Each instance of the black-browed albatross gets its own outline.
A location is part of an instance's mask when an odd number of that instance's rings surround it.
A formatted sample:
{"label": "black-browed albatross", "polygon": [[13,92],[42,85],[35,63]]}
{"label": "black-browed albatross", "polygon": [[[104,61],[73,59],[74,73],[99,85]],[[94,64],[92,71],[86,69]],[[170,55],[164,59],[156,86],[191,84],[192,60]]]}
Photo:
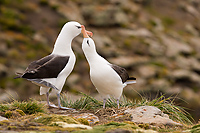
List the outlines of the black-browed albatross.
{"label": "black-browed albatross", "polygon": [[[47,102],[48,106],[52,107],[56,107],[57,106],[50,105],[49,98],[49,92],[50,88],[53,88],[51,93],[53,94],[57,94],[58,106],[59,109],[72,109],[70,108],[62,107],[60,103],[60,93],[64,85],[66,79],[72,71],[73,70],[76,59],[75,55],[72,50],[71,45],[73,39],[81,33],[81,25],[77,22],[72,21],[66,23],[61,30],[61,31],[56,40],[53,51],[51,54],[43,58],[36,61],[31,62],[23,74],[17,74],[20,75],[15,78],[24,78],[40,86],[40,95],[46,94],[47,98]],[[91,32],[86,32],[91,35]]]}
{"label": "black-browed albatross", "polygon": [[116,65],[110,63],[102,57],[96,52],[96,49],[94,41],[88,36],[84,26],[82,24],[82,31],[84,38],[82,44],[82,48],[90,67],[90,77],[92,82],[96,88],[98,92],[102,95],[104,99],[103,102],[103,108],[105,108],[106,99],[112,96],[117,99],[117,104],[119,109],[119,98],[121,97],[122,93],[124,87],[128,84],[136,83],[136,78],[132,77],[130,77],[125,69]]}

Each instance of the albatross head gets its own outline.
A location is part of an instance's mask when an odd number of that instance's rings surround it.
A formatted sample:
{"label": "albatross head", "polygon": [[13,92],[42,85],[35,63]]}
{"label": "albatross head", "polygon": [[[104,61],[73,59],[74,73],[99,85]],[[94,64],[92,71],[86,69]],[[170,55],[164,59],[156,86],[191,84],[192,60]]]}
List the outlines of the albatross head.
{"label": "albatross head", "polygon": [[77,22],[73,21],[69,21],[71,22],[67,22],[63,27],[63,30],[68,32],[69,34],[67,35],[69,35],[74,38],[74,37],[78,36],[81,32],[82,28],[81,29],[81,24]]}
{"label": "albatross head", "polygon": [[[67,33],[67,35],[73,38],[77,36],[81,33],[82,29],[81,24],[77,22],[73,21],[69,21],[71,22],[68,22],[63,26],[62,31],[66,33]],[[87,34],[91,36],[93,35],[92,32],[88,31],[86,31]]]}
{"label": "albatross head", "polygon": [[89,38],[88,34],[89,35],[92,36],[93,34],[84,29],[86,28],[82,25],[81,24],[82,31],[81,31],[83,34],[84,39],[82,44],[82,48],[85,54],[87,54],[91,53],[92,54],[94,52],[96,52],[96,47],[94,42],[93,39]]}

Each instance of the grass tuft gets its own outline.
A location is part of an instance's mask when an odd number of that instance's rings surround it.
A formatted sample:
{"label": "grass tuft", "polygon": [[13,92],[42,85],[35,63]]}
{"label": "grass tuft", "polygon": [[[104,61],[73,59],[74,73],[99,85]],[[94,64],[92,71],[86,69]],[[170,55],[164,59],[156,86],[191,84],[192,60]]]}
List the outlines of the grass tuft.
{"label": "grass tuft", "polygon": [[34,114],[38,112],[42,112],[42,113],[46,112],[44,110],[44,104],[39,103],[35,100],[30,99],[29,101],[25,102],[26,101],[18,102],[20,101],[15,101],[12,103],[12,107],[22,110],[25,114],[30,114],[28,115],[33,114]]}
{"label": "grass tuft", "polygon": [[9,105],[1,104],[0,105],[0,112],[4,112],[8,110],[9,110]]}
{"label": "grass tuft", "polygon": [[40,112],[44,113],[45,111],[44,104],[39,103],[35,100],[31,99],[28,101],[24,101],[20,102],[15,100],[16,101],[14,101],[10,104],[0,104],[0,112],[6,112],[10,111],[15,110],[20,114],[23,116],[23,115],[27,114],[31,115],[29,114],[34,114]]}
{"label": "grass tuft", "polygon": [[[127,99],[124,95],[120,101],[120,107],[130,107],[149,106],[154,106],[158,108],[164,113],[169,115],[170,119],[175,120],[173,121],[179,122],[185,125],[190,125],[194,124],[191,122],[194,121],[191,115],[182,107],[175,105],[174,100],[176,99],[173,97],[165,98],[165,96],[164,95],[160,96],[160,97],[150,101],[143,97],[141,101],[134,101]],[[93,109],[98,109],[102,108],[103,102],[101,101],[99,101],[92,97],[82,93],[80,93],[84,96],[79,99],[75,101],[68,100],[66,95],[62,95],[61,98],[61,102],[63,105],[63,106],[81,110],[86,109],[86,110]],[[113,98],[109,98],[111,99],[107,99],[106,106],[107,107],[113,108],[117,108],[117,103],[115,99]]]}
{"label": "grass tuft", "polygon": [[68,99],[67,96],[68,95],[63,94],[61,97],[61,102],[63,106],[72,108],[76,109],[80,109],[80,110],[84,109],[88,110],[93,109],[101,108],[102,104],[102,102],[95,99],[94,98],[83,93],[80,93],[84,96],[79,99],[75,101],[74,102]]}
{"label": "grass tuft", "polygon": [[189,131],[192,133],[200,133],[200,124],[196,124],[198,125],[193,126],[191,130]]}

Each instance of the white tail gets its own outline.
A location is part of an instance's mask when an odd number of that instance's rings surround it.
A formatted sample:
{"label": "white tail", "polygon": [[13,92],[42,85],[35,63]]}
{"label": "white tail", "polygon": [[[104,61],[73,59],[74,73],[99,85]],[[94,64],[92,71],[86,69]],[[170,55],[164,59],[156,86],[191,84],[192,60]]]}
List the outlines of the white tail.
{"label": "white tail", "polygon": [[126,81],[125,84],[132,84],[137,82],[134,80],[135,81],[131,80],[133,81],[129,80],[131,81]]}

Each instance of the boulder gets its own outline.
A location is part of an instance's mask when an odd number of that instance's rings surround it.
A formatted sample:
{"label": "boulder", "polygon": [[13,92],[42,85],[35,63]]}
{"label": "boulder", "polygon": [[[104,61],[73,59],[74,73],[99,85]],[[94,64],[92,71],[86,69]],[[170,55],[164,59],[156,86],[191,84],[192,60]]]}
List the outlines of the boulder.
{"label": "boulder", "polygon": [[8,72],[6,71],[8,70],[6,66],[2,64],[0,64],[0,78],[5,78],[5,76],[6,76]]}
{"label": "boulder", "polygon": [[0,121],[7,120],[9,120],[7,118],[0,116]]}
{"label": "boulder", "polygon": [[8,48],[7,49],[6,43],[1,42],[0,45],[0,56],[4,57],[7,56],[7,52]]}
{"label": "boulder", "polygon": [[63,16],[69,20],[72,20],[77,21],[82,23],[80,24],[85,24],[85,22],[82,15],[80,10],[79,9],[78,5],[72,1],[62,1],[50,0],[49,3],[52,6],[58,6],[58,9],[57,9],[59,13],[63,15]]}
{"label": "boulder", "polygon": [[139,67],[138,66],[138,71],[141,77],[145,78],[149,78],[155,76],[156,72],[157,72],[157,68],[155,66],[151,65],[143,65]]}
{"label": "boulder", "polygon": [[142,107],[138,107],[134,109],[129,109],[125,110],[125,113],[131,114],[132,118],[132,121],[136,123],[144,123],[142,124],[146,123],[153,124],[157,124],[161,125],[159,124],[174,126],[182,126],[182,124],[172,121],[174,120],[169,119],[169,116],[168,115],[163,113],[161,110],[156,107],[152,106],[140,106]]}
{"label": "boulder", "polygon": [[148,50],[150,54],[150,55],[155,56],[159,56],[159,57],[163,55],[164,54],[166,49],[164,45],[162,45],[156,40],[149,38],[145,38],[144,42],[145,40],[145,43],[149,44],[149,50]]}
{"label": "boulder", "polygon": [[110,60],[108,61],[114,64],[119,65],[123,67],[129,67],[135,65],[139,65],[144,64],[150,62],[149,58],[148,57],[136,56],[120,56],[120,57],[107,59]]}
{"label": "boulder", "polygon": [[170,75],[172,79],[177,80],[183,79],[183,82],[184,84],[186,79],[188,84],[188,82],[199,83],[200,83],[200,76],[197,74],[191,71],[182,69],[178,69],[170,72],[172,73]]}
{"label": "boulder", "polygon": [[164,45],[165,45],[166,49],[166,54],[168,57],[172,57],[176,56],[181,53],[183,53],[190,54],[192,51],[193,53],[193,51],[192,47],[185,43],[180,40],[172,38],[172,37],[165,35],[160,35],[161,40]]}
{"label": "boulder", "polygon": [[129,20],[128,16],[124,13],[122,9],[121,10],[118,6],[110,5],[88,5],[84,5],[82,8],[82,12],[85,19],[89,25],[98,26],[104,26],[104,27],[120,25],[126,25],[129,21]]}
{"label": "boulder", "polygon": [[152,37],[153,35],[148,29],[144,28],[140,28],[136,29],[132,30],[134,29],[120,29],[119,32],[120,35],[128,37],[127,36],[145,37],[143,38],[148,37]]}

